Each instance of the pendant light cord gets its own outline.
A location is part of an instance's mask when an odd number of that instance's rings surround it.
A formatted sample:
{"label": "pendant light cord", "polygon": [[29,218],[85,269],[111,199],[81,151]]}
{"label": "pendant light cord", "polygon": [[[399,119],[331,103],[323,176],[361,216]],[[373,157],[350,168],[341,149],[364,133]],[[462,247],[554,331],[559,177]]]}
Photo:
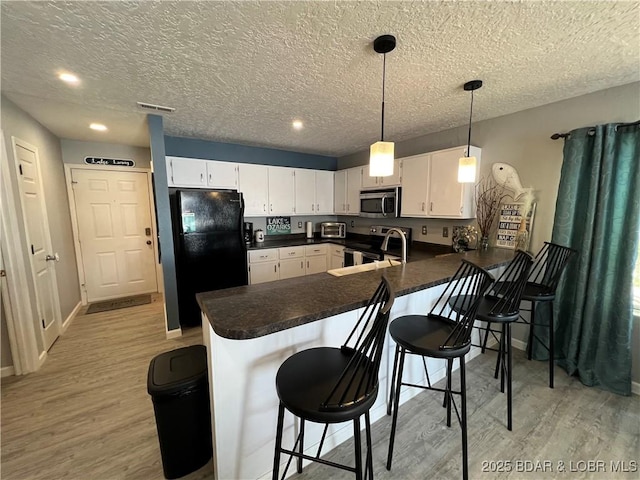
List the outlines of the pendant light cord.
{"label": "pendant light cord", "polygon": [[473,105],[473,100],[474,92],[475,91],[471,90],[471,99],[470,116],[469,121],[468,136],[468,140],[467,157],[470,157],[470,148],[471,128],[472,117]]}
{"label": "pendant light cord", "polygon": [[382,111],[381,134],[381,141],[384,141],[384,123],[385,101],[385,87],[386,65],[386,54],[387,53],[383,54],[383,70],[382,93]]}

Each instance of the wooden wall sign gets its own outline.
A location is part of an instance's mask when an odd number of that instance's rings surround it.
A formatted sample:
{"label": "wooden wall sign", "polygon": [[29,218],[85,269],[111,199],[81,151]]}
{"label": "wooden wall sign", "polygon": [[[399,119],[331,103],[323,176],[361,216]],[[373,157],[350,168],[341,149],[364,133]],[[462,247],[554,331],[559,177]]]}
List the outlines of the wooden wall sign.
{"label": "wooden wall sign", "polygon": [[84,162],[86,163],[84,164],[95,165],[117,166],[132,167],[136,166],[134,160],[128,159],[116,159],[97,157],[85,157]]}

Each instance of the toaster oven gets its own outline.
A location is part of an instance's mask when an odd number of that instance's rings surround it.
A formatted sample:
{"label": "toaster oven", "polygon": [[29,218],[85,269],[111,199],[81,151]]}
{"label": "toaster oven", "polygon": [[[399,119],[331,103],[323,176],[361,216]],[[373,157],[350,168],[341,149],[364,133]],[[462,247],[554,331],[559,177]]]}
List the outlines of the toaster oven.
{"label": "toaster oven", "polygon": [[346,223],[342,222],[321,222],[321,238],[346,238]]}

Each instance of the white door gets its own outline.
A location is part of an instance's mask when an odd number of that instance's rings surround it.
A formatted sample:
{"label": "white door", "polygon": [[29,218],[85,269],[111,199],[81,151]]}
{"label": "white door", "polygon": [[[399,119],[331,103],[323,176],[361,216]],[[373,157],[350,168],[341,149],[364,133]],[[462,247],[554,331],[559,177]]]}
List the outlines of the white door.
{"label": "white door", "polygon": [[18,173],[21,198],[27,235],[27,248],[29,252],[32,274],[36,292],[37,311],[45,349],[48,350],[60,334],[60,311],[57,286],[55,274],[55,255],[52,249],[45,201],[39,167],[37,149],[14,137],[13,146]]}
{"label": "white door", "polygon": [[315,171],[315,178],[316,204],[316,214],[332,214],[334,210],[333,200],[334,202],[334,172],[330,171]]}
{"label": "white door", "polygon": [[294,179],[295,183],[295,214],[316,214],[315,195],[315,171],[307,169],[295,169],[295,175]]}
{"label": "white door", "polygon": [[428,203],[429,159],[429,154],[414,156],[402,159],[403,180],[402,181],[402,201],[401,208],[402,216],[409,217],[428,217]]}
{"label": "white door", "polygon": [[157,291],[157,283],[147,174],[143,172],[128,172],[71,168],[71,174],[84,276],[84,287],[89,302]]}
{"label": "white door", "polygon": [[461,153],[459,150],[447,150],[447,151],[432,153],[430,161],[429,216],[458,217],[462,216],[462,203],[464,188],[465,184],[457,182],[458,163]]}
{"label": "white door", "polygon": [[269,201],[269,215],[289,215],[294,213],[294,183],[293,168],[281,167],[270,167],[268,169]]}
{"label": "white door", "polygon": [[360,211],[360,204],[359,197],[362,184],[362,167],[349,168],[347,172],[347,194],[346,199],[347,206],[346,210],[348,215],[357,215]]}

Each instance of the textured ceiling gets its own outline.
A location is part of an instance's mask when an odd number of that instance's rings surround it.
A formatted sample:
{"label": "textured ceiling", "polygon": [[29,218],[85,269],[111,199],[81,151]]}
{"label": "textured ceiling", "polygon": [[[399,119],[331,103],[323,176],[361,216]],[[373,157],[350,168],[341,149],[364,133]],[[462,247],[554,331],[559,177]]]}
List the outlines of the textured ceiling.
{"label": "textured ceiling", "polygon": [[[467,124],[470,95],[461,89],[465,81],[480,78],[485,86],[475,94],[474,121],[491,118],[587,93],[640,80],[640,2],[532,2],[340,2],[18,2],[1,1],[1,86],[4,94],[61,138],[148,145],[144,112],[136,107],[137,101],[173,106],[177,112],[165,115],[166,134],[337,156],[361,150],[379,138],[382,66],[382,57],[371,49],[374,37],[389,33],[397,36],[397,49],[387,55],[387,71],[385,139],[396,141]],[[83,82],[72,88],[55,78],[59,69],[76,73]],[[110,131],[103,135],[87,129],[88,123],[97,121],[109,125]],[[304,130],[293,131],[290,122],[297,118],[304,120]]]}

